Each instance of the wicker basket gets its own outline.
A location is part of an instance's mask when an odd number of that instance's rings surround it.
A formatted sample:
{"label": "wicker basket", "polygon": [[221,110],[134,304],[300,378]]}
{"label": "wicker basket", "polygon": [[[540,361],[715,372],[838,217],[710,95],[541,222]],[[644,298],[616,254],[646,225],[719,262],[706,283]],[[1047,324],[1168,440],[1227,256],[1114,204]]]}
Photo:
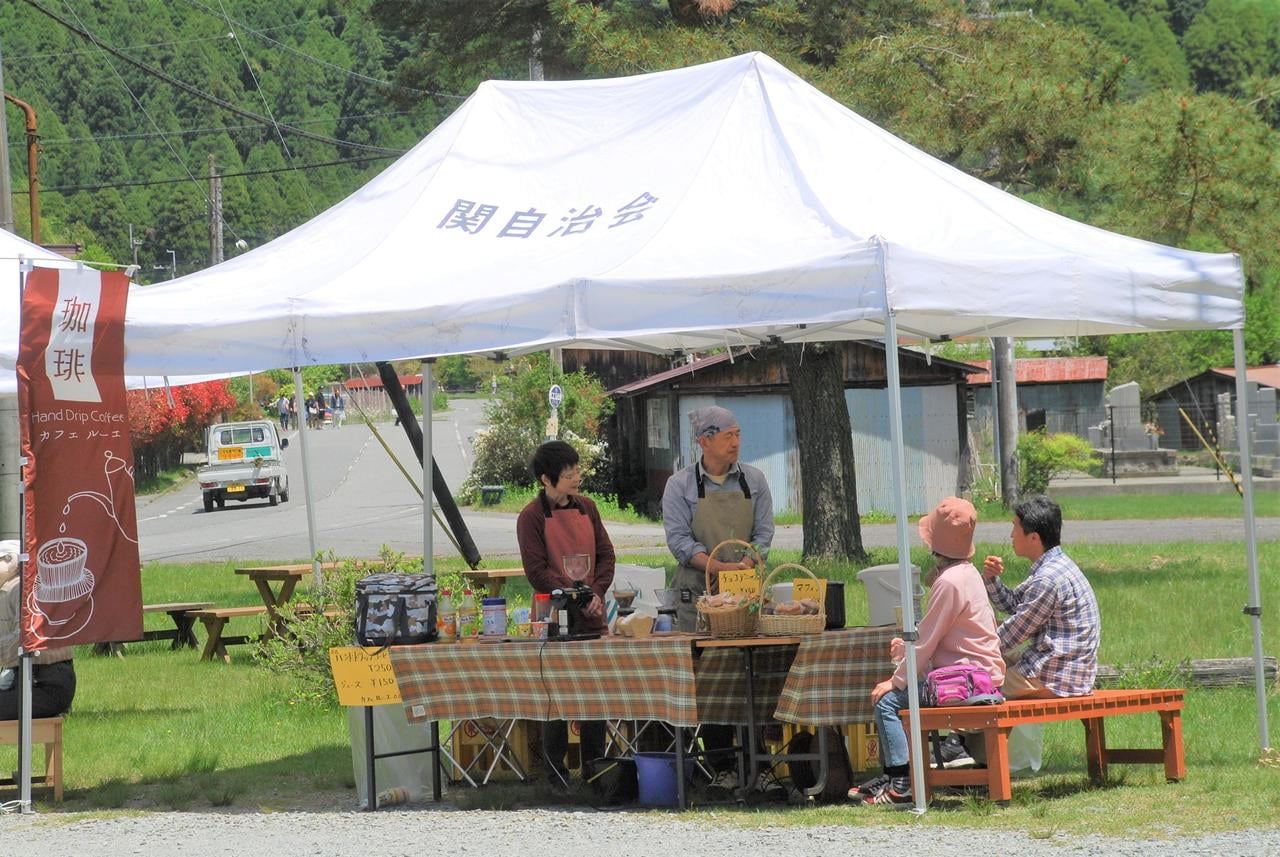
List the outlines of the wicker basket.
{"label": "wicker basket", "polygon": [[[826,623],[825,606],[825,599],[819,598],[819,613],[808,615],[781,615],[760,613],[758,622],[760,634],[768,636],[782,636],[821,633],[825,628]],[[766,578],[762,587],[762,592],[767,592],[769,586],[781,570],[788,569],[795,569],[818,581],[817,576],[803,566],[795,563],[785,563],[776,567]]]}
{"label": "wicker basket", "polygon": [[[706,621],[708,633],[716,637],[735,637],[750,636],[755,633],[760,596],[758,591],[755,598],[735,607],[711,608],[704,605],[700,599],[695,605],[699,616]],[[729,564],[716,559],[717,554],[726,546],[735,545],[742,547],[753,556],[754,570],[758,580],[764,560],[758,549],[746,542],[735,539],[728,539],[720,543],[709,552],[705,572],[705,590],[709,595],[718,591],[714,574]]]}

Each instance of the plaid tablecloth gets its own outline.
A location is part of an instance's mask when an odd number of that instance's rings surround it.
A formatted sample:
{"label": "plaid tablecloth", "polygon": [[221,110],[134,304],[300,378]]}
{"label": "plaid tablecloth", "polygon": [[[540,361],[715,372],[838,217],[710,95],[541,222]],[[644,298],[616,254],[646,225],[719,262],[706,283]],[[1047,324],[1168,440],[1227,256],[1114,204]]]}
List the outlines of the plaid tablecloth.
{"label": "plaid tablecloth", "polygon": [[630,639],[607,638],[602,640],[544,644],[539,642],[436,644],[390,648],[391,661],[409,722],[485,718],[546,720],[565,719],[600,720],[606,719],[659,720],[680,726],[693,726],[699,723],[691,642],[690,638]]}
{"label": "plaid tablecloth", "polygon": [[849,628],[806,637],[796,653],[773,716],[779,720],[801,724],[838,726],[851,723],[870,722],[873,718],[870,694],[875,685],[891,676],[894,669],[889,657],[889,642],[900,630],[892,626]]}
{"label": "plaid tablecloth", "polygon": [[[737,648],[708,648],[702,650],[695,664],[697,710],[702,723],[746,724],[746,677],[743,652]],[[797,644],[753,647],[755,682],[754,695],[757,723],[764,723],[772,718],[797,651]]]}

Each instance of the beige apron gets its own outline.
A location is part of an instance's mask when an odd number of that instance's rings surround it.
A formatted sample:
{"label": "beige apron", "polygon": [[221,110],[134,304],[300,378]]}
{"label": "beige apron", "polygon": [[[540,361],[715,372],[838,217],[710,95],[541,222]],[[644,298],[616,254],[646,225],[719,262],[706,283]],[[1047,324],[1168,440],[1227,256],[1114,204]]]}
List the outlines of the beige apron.
{"label": "beige apron", "polygon": [[[594,528],[591,518],[575,505],[567,507],[555,507],[545,524],[544,534],[549,564],[564,576],[562,557],[567,555],[584,554],[590,557],[591,570],[585,583],[594,590],[597,551]],[[604,614],[598,617],[583,617],[585,627],[579,630],[584,633],[608,633]]]}
{"label": "beige apron", "polygon": [[[736,477],[741,491],[716,491],[706,494],[703,474],[699,464],[694,466],[698,489],[698,501],[691,524],[692,537],[709,551],[726,539],[740,539],[748,542],[754,526],[754,509],[750,491],[740,469]],[[695,603],[699,595],[704,594],[706,582],[704,572],[681,564],[674,575],[673,587],[680,591],[677,607],[677,629],[684,632],[692,632],[696,630],[697,618]]]}

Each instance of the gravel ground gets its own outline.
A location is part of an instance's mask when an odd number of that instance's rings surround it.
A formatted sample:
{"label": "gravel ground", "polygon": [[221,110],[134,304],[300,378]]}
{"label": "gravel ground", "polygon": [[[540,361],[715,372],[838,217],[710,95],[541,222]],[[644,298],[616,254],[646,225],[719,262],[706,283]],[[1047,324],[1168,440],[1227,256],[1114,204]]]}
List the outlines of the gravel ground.
{"label": "gravel ground", "polygon": [[269,855],[273,857],[317,857],[359,855],[419,857],[436,853],[504,857],[545,851],[554,857],[648,857],[665,852],[683,857],[737,857],[772,854],[788,857],[846,857],[890,852],[938,857],[972,857],[976,854],[1005,854],[1023,857],[1072,857],[1079,855],[1218,857],[1273,857],[1280,852],[1280,831],[1236,832],[1192,839],[1134,840],[1101,837],[1073,838],[1058,833],[1042,839],[1022,833],[924,826],[742,828],[687,821],[668,814],[553,810],[461,811],[427,805],[411,805],[368,814],[353,812],[270,812],[248,811],[158,812],[129,817],[78,820],[56,814],[0,817],[0,853],[7,855],[40,854],[67,857],[135,854],[192,857]]}

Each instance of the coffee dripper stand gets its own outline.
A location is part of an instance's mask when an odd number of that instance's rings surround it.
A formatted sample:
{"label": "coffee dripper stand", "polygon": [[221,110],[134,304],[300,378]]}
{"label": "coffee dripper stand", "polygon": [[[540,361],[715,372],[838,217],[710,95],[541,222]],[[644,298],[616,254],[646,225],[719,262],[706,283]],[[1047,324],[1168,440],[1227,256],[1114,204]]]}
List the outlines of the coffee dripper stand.
{"label": "coffee dripper stand", "polygon": [[679,596],[679,590],[675,588],[662,588],[653,590],[658,604],[658,616],[654,626],[654,632],[674,632],[677,628],[677,604]]}
{"label": "coffee dripper stand", "polygon": [[613,598],[617,605],[617,609],[616,614],[619,619],[634,614],[635,611],[634,602],[640,594],[640,590],[628,587],[624,589],[615,588],[613,591]]}

